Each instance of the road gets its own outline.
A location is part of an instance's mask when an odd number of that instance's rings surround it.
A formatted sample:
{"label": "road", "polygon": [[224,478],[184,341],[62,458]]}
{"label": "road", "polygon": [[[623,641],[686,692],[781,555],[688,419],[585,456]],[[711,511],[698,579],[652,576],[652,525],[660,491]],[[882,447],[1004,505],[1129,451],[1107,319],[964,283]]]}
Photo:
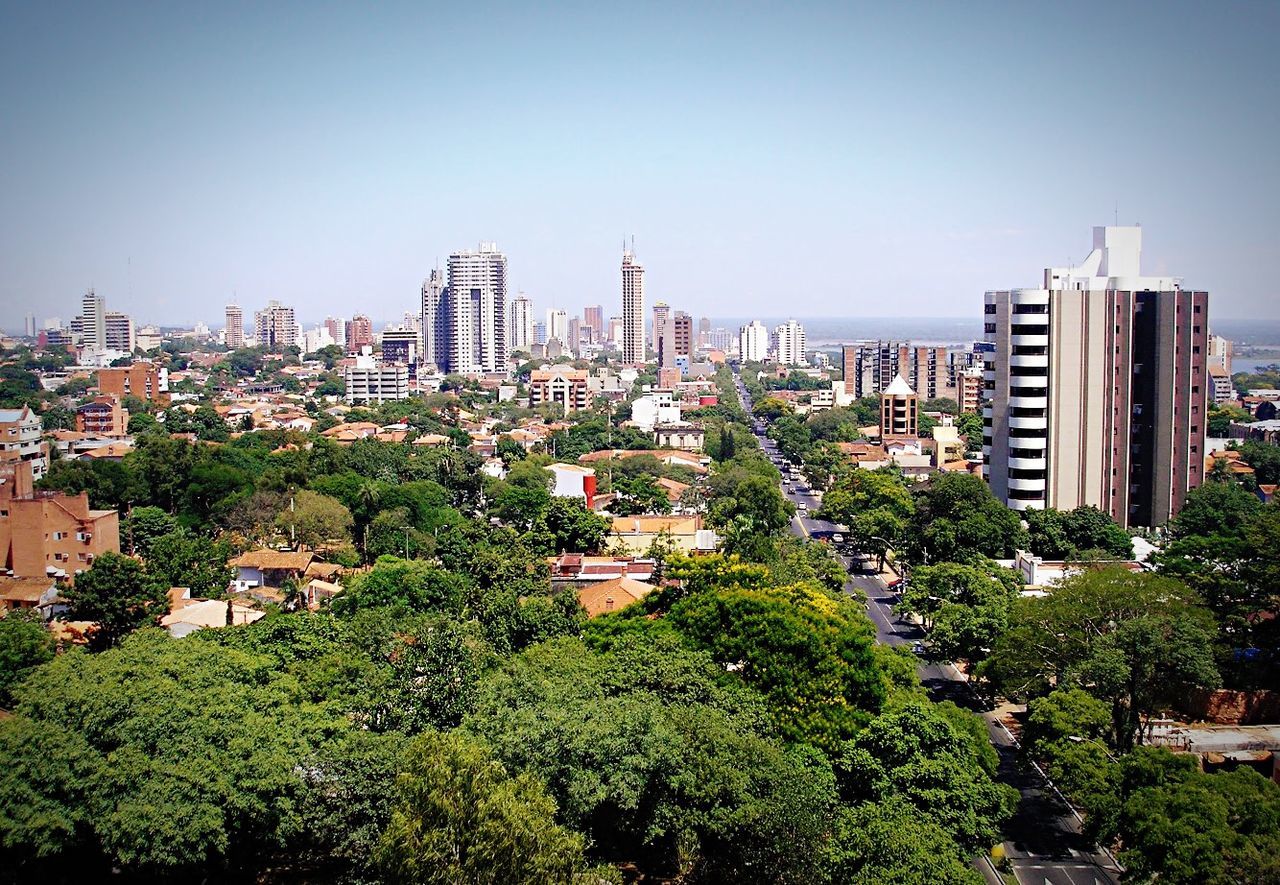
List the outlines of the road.
{"label": "road", "polygon": [[[975,693],[964,676],[950,663],[923,661],[919,667],[921,681],[933,701],[949,700],[980,715],[987,724],[989,737],[999,756],[998,780],[1019,790],[1020,799],[1013,818],[1006,824],[1004,849],[1019,885],[1119,885],[1119,875],[1112,858],[1088,843],[1081,833],[1080,821],[1037,769],[1024,769],[1018,762],[1017,743],[987,702]],[[898,599],[877,575],[851,571],[844,589],[853,598],[865,598],[867,613],[875,628],[878,642],[889,645],[914,645],[926,637],[921,627],[898,616],[892,608]],[[803,483],[787,482],[782,491],[793,504],[806,506],[792,521],[791,532],[803,538],[830,526],[807,515],[820,507],[820,500]],[[771,440],[758,428],[754,431],[767,456],[782,468],[787,466]],[[975,864],[991,885],[1005,885],[986,861]],[[748,413],[751,409],[751,398],[739,380],[737,393]],[[848,557],[840,556],[848,571],[852,564]]]}

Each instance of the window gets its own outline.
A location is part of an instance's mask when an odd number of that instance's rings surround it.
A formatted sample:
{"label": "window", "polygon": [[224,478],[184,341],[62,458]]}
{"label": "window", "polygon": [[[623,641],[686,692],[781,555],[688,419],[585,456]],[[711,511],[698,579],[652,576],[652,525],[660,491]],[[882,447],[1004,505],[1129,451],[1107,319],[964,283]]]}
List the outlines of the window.
{"label": "window", "polygon": [[997,312],[997,305],[993,304],[984,304],[984,314],[991,315],[995,315]]}

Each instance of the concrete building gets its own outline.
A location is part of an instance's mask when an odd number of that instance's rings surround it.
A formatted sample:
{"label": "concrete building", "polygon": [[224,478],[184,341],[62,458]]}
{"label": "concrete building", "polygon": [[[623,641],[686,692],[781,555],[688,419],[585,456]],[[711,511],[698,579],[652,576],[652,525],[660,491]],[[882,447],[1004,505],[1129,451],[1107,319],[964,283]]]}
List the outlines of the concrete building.
{"label": "concrete building", "polygon": [[551,491],[552,496],[581,499],[589,509],[594,505],[596,493],[596,471],[592,468],[574,464],[552,463],[545,468],[555,476]]}
{"label": "concrete building", "polygon": [[106,343],[106,350],[119,351],[126,354],[132,354],[136,348],[135,329],[133,321],[129,315],[109,310],[105,315]]}
{"label": "concrete building", "polygon": [[442,298],[445,321],[445,344],[437,364],[443,373],[480,374],[506,372],[508,355],[506,310],[507,302],[507,258],[493,242],[483,242],[476,251],[461,251],[449,255],[447,266],[448,280]]}
{"label": "concrete building", "polygon": [[635,399],[632,404],[632,423],[641,430],[651,434],[658,425],[677,425],[681,421],[679,404],[675,401],[671,390],[656,390]]}
{"label": "concrete building", "polygon": [[255,312],[255,336],[257,345],[277,351],[290,346],[296,346],[299,342],[299,331],[293,308],[285,306],[272,299],[263,310]]}
{"label": "concrete building", "polygon": [[774,334],[776,359],[779,364],[787,366],[804,366],[808,364],[805,354],[805,333],[803,327],[793,319],[777,327]]}
{"label": "concrete building", "polygon": [[644,288],[644,267],[637,262],[633,253],[624,249],[621,268],[622,278],[622,298],[623,316],[622,345],[622,362],[630,364],[642,364],[646,363]]}
{"label": "concrete building", "polygon": [[667,327],[671,314],[670,306],[664,302],[656,302],[652,310],[653,316],[651,330],[653,348],[659,357],[659,366],[664,365],[661,361],[661,355],[664,350],[662,340],[667,331]]}
{"label": "concrete building", "polygon": [[[693,349],[693,321],[690,315],[682,311],[677,311],[664,317],[660,335],[655,332],[655,340],[658,350],[658,366],[665,368],[676,367],[681,361],[687,367],[692,357]],[[657,308],[655,306],[655,323]]]}
{"label": "concrete building", "polygon": [[571,349],[573,344],[570,340],[569,327],[569,317],[566,311],[555,308],[546,310],[546,323],[548,340],[555,339],[567,348]]}
{"label": "concrete building", "polygon": [[978,413],[981,408],[984,390],[984,368],[975,366],[962,369],[959,374],[956,392],[956,399],[962,413]]}
{"label": "concrete building", "polygon": [[99,392],[122,400],[127,396],[132,396],[151,402],[165,404],[169,403],[168,380],[168,370],[145,360],[139,360],[126,367],[107,367],[99,369],[97,375]]}
{"label": "concrete building", "polygon": [[766,327],[758,320],[753,320],[752,322],[742,327],[739,332],[739,352],[741,360],[745,362],[762,362],[767,359],[769,346],[769,333]]}
{"label": "concrete building", "polygon": [[528,352],[533,343],[533,308],[531,299],[522,293],[513,298],[510,305],[510,349]]}
{"label": "concrete building", "polygon": [[899,374],[880,395],[880,438],[882,443],[892,438],[918,438],[918,416],[919,398],[917,394]]}
{"label": "concrete building", "polygon": [[420,325],[422,340],[420,351],[420,362],[426,366],[441,367],[445,362],[448,351],[449,319],[446,312],[445,293],[445,282],[441,270],[433,269],[421,287],[421,316]]}
{"label": "concrete building", "polygon": [[1207,364],[1209,368],[1217,367],[1222,369],[1229,378],[1232,374],[1233,342],[1220,335],[1211,335],[1208,342],[1208,351]]}
{"label": "concrete building", "polygon": [[238,349],[244,347],[245,341],[243,319],[243,311],[241,306],[230,304],[225,306],[225,327],[224,344],[231,349]]}
{"label": "concrete building", "polygon": [[344,378],[346,387],[345,398],[346,403],[378,403],[409,398],[409,370],[406,364],[390,364],[376,360],[366,345],[363,352],[355,358],[355,365],[344,368]]}
{"label": "concrete building", "polygon": [[82,309],[80,317],[81,324],[82,343],[85,348],[92,350],[105,350],[107,346],[106,311],[105,298],[97,295],[94,290],[90,289],[82,298]]}
{"label": "concrete building", "polygon": [[1208,368],[1208,389],[1212,402],[1219,404],[1230,401],[1236,398],[1236,392],[1229,371],[1218,365],[1211,364]]}
{"label": "concrete building", "polygon": [[1178,513],[1188,491],[1203,481],[1208,337],[1208,293],[1184,290],[1176,278],[1142,276],[1140,227],[1096,227],[1093,233],[1093,250],[1080,266],[1045,269],[1043,288],[992,291],[985,294],[985,335],[992,347],[984,376],[989,404],[984,410],[984,474],[995,495],[1016,510],[1049,506],[1065,511],[1083,505],[1094,505],[1125,526],[1160,526]]}
{"label": "concrete building", "polygon": [[0,466],[23,462],[30,466],[32,480],[42,479],[49,467],[49,445],[42,440],[43,430],[41,417],[27,406],[14,409],[0,409]]}
{"label": "concrete building", "polygon": [[414,329],[401,327],[384,329],[380,335],[381,355],[382,362],[390,364],[413,365],[417,362],[419,354],[418,349],[420,337],[418,331]]}
{"label": "concrete building", "polygon": [[98,556],[105,552],[119,552],[119,518],[116,510],[90,510],[87,492],[73,496],[55,492],[33,490],[29,463],[0,465],[0,565],[17,577],[54,577],[71,576],[89,567]]}
{"label": "concrete building", "polygon": [[546,403],[559,403],[566,414],[587,408],[590,401],[588,371],[584,369],[575,369],[565,366],[555,366],[545,369],[536,369],[531,372],[529,388],[530,396],[530,405],[535,407]]}
{"label": "concrete building", "polygon": [[356,354],[360,353],[362,348],[370,346],[374,343],[373,323],[369,317],[362,314],[356,314],[346,323],[345,334],[345,346],[348,353]]}
{"label": "concrete building", "polygon": [[597,305],[584,307],[583,324],[592,330],[594,344],[604,341],[606,331],[603,306]]}
{"label": "concrete building", "polygon": [[106,437],[122,437],[126,435],[129,413],[127,409],[122,408],[120,399],[111,395],[97,396],[91,401],[77,408],[75,418],[75,428],[77,432]]}
{"label": "concrete building", "polygon": [[323,326],[334,345],[345,348],[345,322],[343,318],[326,317]]}

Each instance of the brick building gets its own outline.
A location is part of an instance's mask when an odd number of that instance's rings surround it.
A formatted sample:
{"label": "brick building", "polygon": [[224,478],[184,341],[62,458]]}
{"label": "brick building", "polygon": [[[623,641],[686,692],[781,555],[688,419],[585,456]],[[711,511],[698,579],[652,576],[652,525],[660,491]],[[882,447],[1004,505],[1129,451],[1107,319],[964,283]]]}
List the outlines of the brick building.
{"label": "brick building", "polygon": [[111,367],[98,369],[98,387],[101,394],[114,396],[122,400],[127,394],[147,401],[167,404],[169,400],[167,370],[162,369],[147,361],[137,361],[126,367]]}
{"label": "brick building", "polygon": [[117,437],[126,435],[129,414],[127,410],[122,408],[120,399],[111,395],[103,395],[77,408],[75,422],[77,432],[108,437]]}
{"label": "brick building", "polygon": [[49,448],[42,438],[42,420],[28,406],[17,409],[0,409],[0,465],[23,461],[30,464],[33,479],[38,480],[43,477],[49,466]]}
{"label": "brick building", "polygon": [[0,467],[0,565],[16,577],[36,577],[63,574],[70,576],[89,567],[96,557],[106,552],[119,552],[119,517],[115,510],[90,510],[87,493],[71,496],[57,492],[33,491],[29,465],[18,463]]}

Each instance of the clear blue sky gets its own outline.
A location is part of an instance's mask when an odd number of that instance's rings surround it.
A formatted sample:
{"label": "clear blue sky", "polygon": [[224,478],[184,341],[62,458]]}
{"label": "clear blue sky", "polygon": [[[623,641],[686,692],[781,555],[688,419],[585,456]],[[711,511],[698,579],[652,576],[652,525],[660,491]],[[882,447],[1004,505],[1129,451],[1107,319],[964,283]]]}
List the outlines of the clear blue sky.
{"label": "clear blue sky", "polygon": [[511,281],[543,307],[600,303],[618,312],[620,240],[634,233],[651,296],[698,315],[955,316],[978,313],[983,289],[1038,284],[1042,267],[1084,257],[1093,224],[1142,222],[1147,270],[1175,274],[1212,292],[1215,315],[1280,316],[1273,264],[1280,235],[1279,4],[738,4],[507,4],[29,3],[0,6],[0,324],[13,329],[26,311],[68,319],[88,284],[140,321],[221,323],[222,306],[235,293],[248,311],[278,297],[308,319],[363,310],[382,321],[413,307],[422,277],[449,252],[494,239],[509,256]]}

